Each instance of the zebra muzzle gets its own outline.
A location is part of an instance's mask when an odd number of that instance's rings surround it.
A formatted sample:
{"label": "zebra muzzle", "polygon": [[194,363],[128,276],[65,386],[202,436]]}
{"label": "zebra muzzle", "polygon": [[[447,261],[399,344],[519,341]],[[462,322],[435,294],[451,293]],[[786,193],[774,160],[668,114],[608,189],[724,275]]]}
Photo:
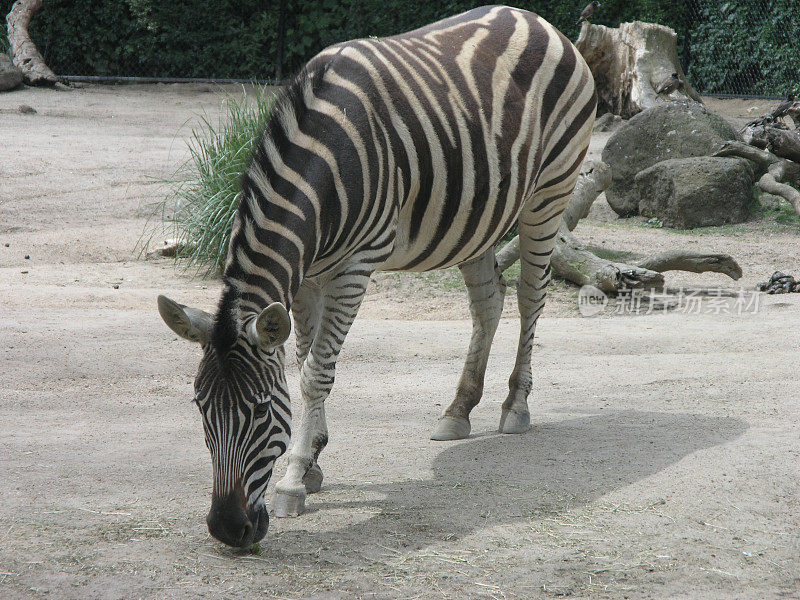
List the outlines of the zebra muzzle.
{"label": "zebra muzzle", "polygon": [[269,518],[265,506],[261,504],[249,509],[244,508],[240,499],[236,493],[221,498],[215,495],[212,498],[212,505],[206,519],[209,532],[214,538],[232,547],[248,547],[254,543],[259,541],[267,534]]}

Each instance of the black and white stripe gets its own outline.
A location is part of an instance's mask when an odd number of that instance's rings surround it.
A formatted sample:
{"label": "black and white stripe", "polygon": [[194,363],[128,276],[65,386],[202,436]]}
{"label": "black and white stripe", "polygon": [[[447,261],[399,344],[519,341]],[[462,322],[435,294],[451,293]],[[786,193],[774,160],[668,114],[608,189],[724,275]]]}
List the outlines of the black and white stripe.
{"label": "black and white stripe", "polygon": [[[215,465],[215,493],[230,494],[236,485],[243,484],[248,506],[259,500],[273,463],[270,439],[288,437],[289,421],[281,349],[266,355],[257,347],[265,308],[276,302],[293,310],[305,413],[295,431],[287,474],[277,485],[279,513],[301,510],[311,472],[321,478],[316,459],[328,439],[323,404],[333,384],[336,360],[374,270],[424,271],[459,265],[467,283],[474,328],[467,361],[453,401],[434,432],[433,439],[453,439],[469,435],[469,412],[480,399],[489,349],[502,307],[505,285],[495,263],[493,246],[518,220],[521,252],[519,295],[521,330],[517,357],[501,419],[500,431],[518,433],[528,428],[527,398],[532,385],[530,358],[536,321],[543,308],[551,255],[562,212],[572,192],[590,138],[597,99],[590,71],[570,41],[533,13],[506,7],[485,7],[391,38],[359,40],[332,46],[313,59],[278,101],[267,129],[255,148],[253,163],[242,178],[243,195],[233,230],[224,277],[225,287],[198,376],[198,389],[206,390],[201,408]],[[270,397],[279,408],[257,434],[249,433],[248,398]]]}

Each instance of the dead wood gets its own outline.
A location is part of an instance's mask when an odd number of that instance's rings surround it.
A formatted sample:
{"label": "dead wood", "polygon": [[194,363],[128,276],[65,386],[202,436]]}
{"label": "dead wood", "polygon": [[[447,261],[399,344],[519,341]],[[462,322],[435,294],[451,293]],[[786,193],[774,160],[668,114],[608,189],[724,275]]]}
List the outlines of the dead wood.
{"label": "dead wood", "polygon": [[765,129],[768,143],[767,149],[777,156],[796,162],[800,161],[800,134],[796,131],[774,127],[769,127]]}
{"label": "dead wood", "polygon": [[593,73],[598,94],[600,111],[613,113],[624,118],[629,118],[646,109],[664,102],[655,92],[673,73],[677,73],[683,85],[667,96],[672,99],[691,99],[697,102],[702,102],[699,96],[685,78],[678,57],[675,31],[665,26],[637,21],[632,23],[622,23],[619,28],[611,28],[600,25],[584,24],[576,44]]}
{"label": "dead wood", "polygon": [[585,248],[562,223],[557,239],[557,243],[551,258],[551,267],[553,272],[563,278],[580,285],[592,285],[605,292],[616,292],[625,288],[662,288],[664,283],[664,276],[660,273],[634,265],[620,263],[600,258]]}
{"label": "dead wood", "polygon": [[710,272],[723,273],[737,281],[742,275],[742,269],[730,255],[722,253],[711,254],[698,252],[676,250],[662,253],[652,256],[637,262],[637,266],[659,272],[677,270],[697,273]]}
{"label": "dead wood", "polygon": [[796,213],[800,216],[800,192],[786,182],[800,185],[800,164],[784,158],[765,150],[738,141],[728,141],[713,156],[736,156],[745,158],[755,163],[761,176],[757,184],[760,190],[783,198],[792,205]]}
{"label": "dead wood", "polygon": [[758,148],[766,150],[779,157],[785,158],[796,162],[800,161],[800,135],[799,131],[789,129],[770,115],[766,115],[750,122],[740,132],[745,143]]}
{"label": "dead wood", "polygon": [[28,28],[34,14],[40,10],[44,0],[17,0],[6,17],[8,29],[8,36],[13,62],[22,72],[26,83],[33,85],[54,85],[57,81],[57,77],[47,65],[29,35]]}

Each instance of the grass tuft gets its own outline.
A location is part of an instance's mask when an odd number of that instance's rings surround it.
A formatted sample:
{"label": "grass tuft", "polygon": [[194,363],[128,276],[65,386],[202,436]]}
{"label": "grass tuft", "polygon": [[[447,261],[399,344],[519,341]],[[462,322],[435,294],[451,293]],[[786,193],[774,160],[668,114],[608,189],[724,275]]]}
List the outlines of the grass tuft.
{"label": "grass tuft", "polygon": [[[240,97],[228,95],[223,99],[223,111],[216,126],[204,115],[199,125],[193,129],[189,144],[189,159],[164,183],[172,189],[166,199],[157,205],[156,214],[160,214],[162,231],[177,242],[176,259],[187,259],[186,265],[212,271],[224,266],[230,239],[230,232],[241,194],[240,177],[251,161],[254,144],[266,126],[275,102],[275,95],[265,87],[255,87],[251,94],[244,90]],[[153,239],[156,232],[151,231],[148,242]]]}

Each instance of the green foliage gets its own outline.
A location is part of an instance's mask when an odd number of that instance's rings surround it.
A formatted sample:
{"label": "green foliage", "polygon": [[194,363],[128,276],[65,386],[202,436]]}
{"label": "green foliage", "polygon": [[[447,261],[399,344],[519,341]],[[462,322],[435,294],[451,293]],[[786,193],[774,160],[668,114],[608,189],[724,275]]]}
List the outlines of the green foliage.
{"label": "green foliage", "polygon": [[[266,125],[274,103],[274,95],[264,88],[257,88],[252,96],[244,94],[240,98],[229,96],[225,98],[223,115],[215,126],[205,117],[193,131],[189,147],[190,157],[169,182],[173,194],[158,207],[165,218],[165,227],[178,242],[178,258],[187,258],[189,265],[214,267],[222,267],[227,254],[231,228],[241,194],[240,177],[251,161],[254,143]],[[165,216],[174,211],[174,217],[170,220]]]}
{"label": "green foliage", "polygon": [[782,199],[778,205],[764,205],[757,201],[750,207],[750,214],[758,218],[772,220],[779,225],[791,226],[795,228],[800,227],[800,217],[795,211],[792,205]]}
{"label": "green foliage", "polygon": [[[254,79],[268,77],[273,73],[278,23],[277,10],[265,10],[264,3],[257,0],[174,0],[170,2],[157,2],[153,0],[83,0],[77,8],[74,0],[45,0],[42,10],[35,17],[30,27],[31,36],[50,67],[58,74],[102,75],[166,77],[200,77]],[[0,0],[0,7],[6,15],[10,10],[13,0]]]}
{"label": "green foliage", "polygon": [[796,226],[800,225],[800,217],[794,210],[792,206],[788,204],[782,204],[780,207],[770,210],[775,216],[775,222],[785,225],[791,225]]}
{"label": "green foliage", "polygon": [[689,74],[699,88],[708,93],[723,92],[784,95],[794,90],[800,80],[800,64],[797,60],[796,40],[800,37],[800,21],[795,0],[777,0],[770,2],[748,0],[705,4],[698,10],[698,22],[692,34],[691,45],[692,59]]}
{"label": "green foliage", "polygon": [[[31,35],[50,66],[59,74],[265,79],[275,76],[278,51],[279,0],[93,0],[47,0],[31,25]],[[800,39],[800,19],[795,0],[730,0],[726,2],[649,0],[604,0],[591,22],[615,27],[623,21],[644,20],[671,26],[678,34],[679,54],[690,79],[701,92],[767,94],[782,95],[795,88],[800,80],[800,64],[797,60],[796,40]],[[478,0],[287,0],[283,74],[292,74],[323,47],[348,39],[389,35],[406,31],[486,3]],[[573,40],[578,34],[577,18],[586,0],[511,0],[509,4],[539,13]],[[0,8],[7,15],[14,0],[0,0]],[[0,35],[0,50],[8,46],[4,30]]]}

